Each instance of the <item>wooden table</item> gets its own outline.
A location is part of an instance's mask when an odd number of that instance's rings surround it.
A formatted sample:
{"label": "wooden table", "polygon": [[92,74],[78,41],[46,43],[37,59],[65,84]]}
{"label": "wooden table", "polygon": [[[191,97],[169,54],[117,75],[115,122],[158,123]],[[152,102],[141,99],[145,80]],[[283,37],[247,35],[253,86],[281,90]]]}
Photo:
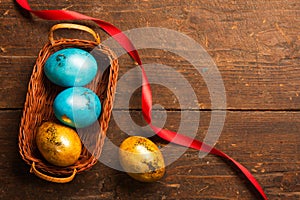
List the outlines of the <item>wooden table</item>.
{"label": "wooden table", "polygon": [[[300,132],[300,81],[299,50],[300,46],[299,25],[300,5],[298,0],[285,1],[281,0],[267,1],[263,0],[231,1],[210,0],[188,1],[171,0],[163,1],[148,0],[132,1],[119,0],[87,1],[39,1],[33,0],[29,2],[33,9],[64,9],[77,11],[112,23],[124,31],[144,27],[154,27],[167,28],[185,34],[204,47],[215,62],[222,77],[226,93],[226,106],[217,109],[227,113],[222,133],[215,146],[234,158],[250,170],[260,183],[270,199],[300,199]],[[2,0],[0,6],[1,29],[0,40],[0,145],[0,199],[220,199],[258,199],[257,194],[241,174],[221,159],[212,155],[199,159],[197,150],[188,150],[179,158],[167,167],[166,174],[162,180],[156,183],[145,184],[134,181],[124,173],[113,169],[100,162],[90,170],[77,176],[70,184],[57,184],[46,182],[29,173],[29,168],[19,156],[17,142],[18,130],[29,79],[39,51],[47,41],[47,35],[50,27],[59,22],[41,20],[23,11],[12,1]],[[164,127],[176,131],[181,119],[180,115],[182,111],[201,114],[196,138],[203,139],[209,126],[211,113],[215,110],[211,105],[210,94],[203,79],[190,63],[177,55],[162,50],[144,49],[140,51],[143,63],[158,63],[172,67],[178,73],[182,74],[189,82],[198,98],[195,105],[190,107],[180,107],[177,97],[166,87],[156,84],[152,86],[154,103],[164,105],[168,117]],[[140,89],[132,95],[129,108],[132,118],[137,124],[145,125],[141,116]],[[127,134],[122,132],[112,117],[107,137],[118,146]],[[135,67],[128,55],[120,56],[120,78]],[[92,22],[82,21],[78,23],[87,25],[98,31],[104,40],[109,37]],[[126,108],[115,106],[115,112],[126,112]],[[178,79],[170,77],[170,84],[178,84]],[[68,37],[78,37],[78,33],[68,32]],[[90,37],[80,33],[79,37]]]}

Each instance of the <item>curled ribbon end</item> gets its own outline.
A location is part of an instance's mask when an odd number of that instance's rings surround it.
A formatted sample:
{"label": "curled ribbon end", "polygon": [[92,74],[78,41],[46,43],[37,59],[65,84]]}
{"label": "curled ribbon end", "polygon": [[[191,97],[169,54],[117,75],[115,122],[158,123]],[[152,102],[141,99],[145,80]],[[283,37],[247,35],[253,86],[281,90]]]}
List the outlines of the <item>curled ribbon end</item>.
{"label": "curled ribbon end", "polygon": [[155,127],[151,123],[152,99],[151,89],[148,80],[138,53],[132,43],[125,34],[116,27],[111,24],[107,22],[78,13],[73,11],[61,10],[32,10],[28,4],[27,0],[16,0],[17,3],[26,10],[32,13],[41,18],[51,20],[89,20],[93,21],[99,25],[102,29],[112,36],[119,34],[119,37],[114,37],[119,43],[135,61],[135,64],[140,66],[142,70],[142,78],[143,82],[142,87],[142,110],[144,118],[148,124],[152,127],[153,131],[160,137],[168,141],[184,146],[192,148],[199,150],[211,149],[210,153],[217,155],[224,158],[228,160],[241,170],[241,171],[247,178],[264,199],[267,200],[267,197],[263,190],[259,184],[250,172],[243,166],[232,158],[220,151],[212,147],[208,149],[206,145],[199,141],[177,133]]}

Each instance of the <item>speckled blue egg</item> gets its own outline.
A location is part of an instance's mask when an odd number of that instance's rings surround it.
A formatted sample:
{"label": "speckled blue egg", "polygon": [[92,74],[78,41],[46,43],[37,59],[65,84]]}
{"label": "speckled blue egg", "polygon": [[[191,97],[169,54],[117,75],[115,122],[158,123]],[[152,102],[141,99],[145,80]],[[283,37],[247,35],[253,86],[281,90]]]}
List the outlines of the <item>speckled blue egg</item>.
{"label": "speckled blue egg", "polygon": [[52,54],[47,60],[45,64],[44,69],[45,74],[50,81],[58,85],[65,87],[78,86],[82,86],[86,85],[93,80],[97,72],[97,63],[95,59],[91,54],[84,50],[76,48],[67,48],[58,51]]}
{"label": "speckled blue egg", "polygon": [[101,112],[101,104],[99,99],[97,95],[91,90],[87,88],[83,87],[71,87],[64,90],[57,95],[53,103],[53,107],[54,113],[58,120],[67,125],[76,128],[81,128],[86,127],[94,123],[98,118]]}

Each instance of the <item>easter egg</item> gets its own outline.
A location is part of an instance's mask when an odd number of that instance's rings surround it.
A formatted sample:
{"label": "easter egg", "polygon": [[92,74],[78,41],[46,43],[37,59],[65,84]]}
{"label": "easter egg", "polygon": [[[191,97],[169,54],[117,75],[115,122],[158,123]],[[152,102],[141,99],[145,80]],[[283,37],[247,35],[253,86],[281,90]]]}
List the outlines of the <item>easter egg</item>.
{"label": "easter egg", "polygon": [[101,112],[101,104],[99,99],[97,95],[91,90],[87,88],[83,87],[73,87],[66,89],[59,93],[56,97],[53,103],[53,107],[54,113],[58,120],[67,125],[73,127],[77,128],[81,128],[86,127],[94,123],[98,118]]}
{"label": "easter egg", "polygon": [[75,163],[79,159],[81,152],[82,145],[80,139],[78,135],[74,130],[69,127],[50,122],[44,122],[38,129],[36,137],[36,143],[39,150],[43,157],[50,163],[57,166],[62,166],[62,167],[71,165]]}
{"label": "easter egg", "polygon": [[128,175],[137,180],[143,182],[153,182],[158,180],[162,178],[165,172],[165,168],[164,159],[162,154],[157,146],[150,140],[146,138],[138,136],[133,136],[124,140],[120,146],[119,153],[119,157],[121,166],[123,167],[124,171],[128,173]]}
{"label": "easter egg", "polygon": [[77,86],[83,86],[87,84],[92,81],[96,74],[98,69],[96,60],[91,54],[84,50],[76,48],[67,48],[58,51],[54,53],[47,59],[45,64],[44,69],[45,74],[50,81],[56,84],[64,87]]}

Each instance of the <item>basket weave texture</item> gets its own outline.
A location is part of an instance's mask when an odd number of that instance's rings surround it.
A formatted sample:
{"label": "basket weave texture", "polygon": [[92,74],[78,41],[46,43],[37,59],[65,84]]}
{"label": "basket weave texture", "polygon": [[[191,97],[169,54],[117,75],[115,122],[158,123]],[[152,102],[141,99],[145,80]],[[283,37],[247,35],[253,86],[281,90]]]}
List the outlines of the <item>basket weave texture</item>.
{"label": "basket weave texture", "polygon": [[[107,47],[101,44],[99,40],[93,41],[74,39],[65,39],[53,40],[53,31],[61,27],[57,27],[50,32],[49,37],[50,41],[42,48],[35,63],[29,83],[19,131],[19,151],[23,160],[34,168],[34,171],[39,171],[49,177],[51,182],[51,176],[58,177],[58,181],[52,182],[64,182],[59,180],[60,177],[71,176],[84,171],[90,168],[97,163],[97,161],[100,156],[109,122],[113,105],[114,96],[117,82],[119,65],[115,54]],[[102,106],[102,111],[100,116],[96,125],[79,130],[81,140],[84,145],[79,159],[75,164],[65,167],[58,167],[50,164],[41,157],[36,145],[35,140],[37,129],[43,122],[48,121],[59,123],[54,114],[52,106],[55,98],[59,92],[65,89],[50,82],[44,74],[43,68],[46,61],[49,56],[60,49],[68,48],[73,47],[91,51],[91,54],[96,58],[98,66],[98,73],[91,83],[85,86],[95,92],[100,99]],[[63,28],[75,28],[70,24],[61,26]]]}

